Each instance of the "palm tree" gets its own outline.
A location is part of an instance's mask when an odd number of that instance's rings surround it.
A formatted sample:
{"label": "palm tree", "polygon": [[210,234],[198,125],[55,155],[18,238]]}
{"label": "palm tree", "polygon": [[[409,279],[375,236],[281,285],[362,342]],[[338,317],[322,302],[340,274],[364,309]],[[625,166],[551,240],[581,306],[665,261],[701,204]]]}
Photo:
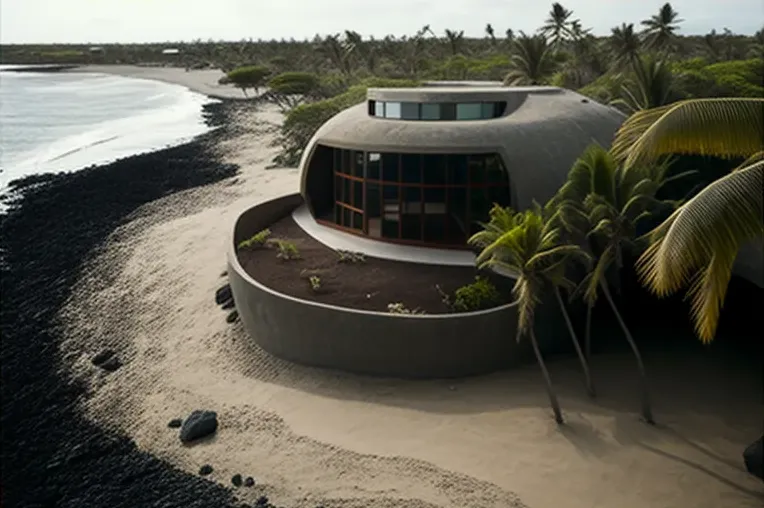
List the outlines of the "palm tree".
{"label": "palm tree", "polygon": [[636,359],[642,386],[642,415],[648,423],[654,423],[645,371],[640,352],[611,295],[610,285],[619,283],[624,253],[629,251],[636,252],[639,246],[637,242],[637,228],[642,221],[651,217],[658,212],[675,208],[676,202],[658,200],[656,196],[661,187],[668,182],[686,176],[689,172],[667,178],[669,163],[636,166],[627,171],[618,164],[615,157],[598,145],[591,145],[571,168],[567,181],[553,201],[557,211],[551,222],[555,224],[563,224],[565,229],[579,237],[585,237],[589,252],[596,260],[594,267],[581,283],[580,288],[588,305],[587,328],[585,338],[587,354],[589,355],[591,310],[594,306],[600,293],[604,296],[615,316]]}
{"label": "palm tree", "polygon": [[539,33],[550,39],[552,47],[555,51],[559,49],[564,40],[572,36],[571,26],[573,22],[578,22],[578,20],[572,21],[570,19],[573,14],[573,11],[566,9],[560,3],[554,2],[550,11],[549,15],[544,24],[539,30]]}
{"label": "palm tree", "polygon": [[626,121],[617,134],[613,147],[615,153],[629,168],[672,153],[708,155],[725,158],[750,157],[730,174],[711,184],[677,210],[649,236],[653,243],[638,260],[638,270],[648,288],[660,296],[671,294],[690,282],[689,295],[692,301],[692,315],[699,338],[706,343],[713,341],[731,273],[732,265],[741,245],[764,236],[762,201],[762,187],[764,180],[764,99],[723,98],[687,100],[668,106],[638,113]]}
{"label": "palm tree", "polygon": [[512,69],[504,79],[504,84],[509,86],[536,85],[541,85],[546,83],[550,75],[554,73],[556,66],[550,47],[545,36],[541,35],[528,36],[522,32],[512,43],[513,53],[510,58]]}
{"label": "palm tree", "polygon": [[461,48],[463,44],[464,38],[464,31],[458,31],[446,29],[445,34],[452,56],[454,56],[461,53]]}
{"label": "palm tree", "polygon": [[684,20],[678,18],[678,12],[673,9],[670,3],[665,3],[661,8],[656,16],[654,15],[647,19],[640,22],[645,28],[644,33],[646,40],[646,47],[653,50],[662,51],[668,50],[677,41],[675,31],[679,28],[678,25]]}
{"label": "palm tree", "polygon": [[715,29],[703,36],[703,48],[708,57],[711,62],[715,62],[718,61],[722,51],[721,44],[721,38],[718,34]]}
{"label": "palm tree", "polygon": [[333,64],[335,68],[341,71],[344,75],[349,76],[352,72],[352,65],[350,59],[351,54],[353,50],[353,46],[347,40],[340,37],[339,34],[327,36],[318,43],[316,50]]}
{"label": "palm tree", "polygon": [[638,36],[634,30],[634,24],[623,24],[619,27],[615,27],[611,29],[611,36],[609,40],[609,44],[614,62],[614,66],[616,69],[630,66],[639,59],[639,55],[641,44]]}
{"label": "palm tree", "polygon": [[535,309],[541,302],[541,294],[548,289],[552,289],[563,314],[585,374],[587,390],[594,397],[594,390],[588,367],[581,350],[559,290],[560,287],[572,288],[576,286],[564,275],[573,260],[588,263],[589,258],[577,245],[561,243],[561,231],[550,222],[544,220],[539,207],[522,213],[515,213],[510,209],[495,205],[491,212],[491,220],[482,226],[486,228],[469,239],[470,244],[482,248],[477,260],[479,268],[491,268],[500,273],[517,279],[512,291],[518,305],[518,324],[517,341],[521,340],[523,336],[528,336],[545,380],[548,395],[558,424],[563,423],[560,407],[553,389],[550,377],[539,349],[535,334]]}
{"label": "palm tree", "polygon": [[621,97],[612,102],[613,105],[619,105],[631,113],[642,110],[662,106],[671,102],[673,91],[673,74],[669,65],[653,55],[647,55],[637,60],[632,62],[633,76],[621,85]]}
{"label": "palm tree", "polygon": [[764,59],[764,27],[755,33],[753,37],[753,43],[749,49],[747,57],[752,59],[756,58],[760,59]]}
{"label": "palm tree", "polygon": [[491,24],[490,23],[486,24],[485,31],[486,35],[494,45],[496,41],[495,32],[495,31]]}

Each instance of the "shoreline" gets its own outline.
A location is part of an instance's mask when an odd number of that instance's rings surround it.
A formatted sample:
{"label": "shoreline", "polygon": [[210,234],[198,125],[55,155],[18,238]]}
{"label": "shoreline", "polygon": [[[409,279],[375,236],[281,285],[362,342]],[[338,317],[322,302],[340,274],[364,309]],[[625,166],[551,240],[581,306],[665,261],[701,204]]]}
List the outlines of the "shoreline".
{"label": "shoreline", "polygon": [[147,67],[128,65],[82,65],[71,69],[64,70],[64,72],[75,73],[98,73],[129,78],[153,80],[186,87],[192,91],[215,99],[249,101],[254,100],[254,96],[245,96],[241,90],[229,85],[219,85],[217,80],[224,76],[223,72],[217,69],[195,70],[186,70],[181,67]]}
{"label": "shoreline", "polygon": [[[173,466],[136,448],[131,438],[106,429],[86,419],[77,408],[78,401],[87,393],[85,386],[60,373],[59,344],[63,338],[56,324],[56,315],[79,277],[83,260],[93,255],[108,235],[142,205],[168,194],[233,177],[238,169],[222,161],[214,146],[227,135],[224,129],[216,129],[182,145],[121,159],[102,166],[92,166],[72,173],[36,175],[12,181],[15,196],[0,217],[2,312],[2,424],[3,504],[10,506],[153,506],[170,496],[177,505],[196,507],[239,506],[228,489],[183,472]],[[229,113],[227,103],[205,105],[205,115],[211,128],[225,123]]]}

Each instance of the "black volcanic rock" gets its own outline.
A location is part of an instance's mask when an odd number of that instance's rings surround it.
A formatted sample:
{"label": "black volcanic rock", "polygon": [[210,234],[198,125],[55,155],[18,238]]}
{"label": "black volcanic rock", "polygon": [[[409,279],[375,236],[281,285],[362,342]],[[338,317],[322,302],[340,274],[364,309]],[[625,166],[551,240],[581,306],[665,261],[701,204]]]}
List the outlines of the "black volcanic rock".
{"label": "black volcanic rock", "polygon": [[746,468],[748,472],[764,480],[764,435],[762,437],[750,444],[744,451],[743,456]]}
{"label": "black volcanic rock", "polygon": [[182,426],[183,420],[179,418],[174,418],[176,419],[172,419],[168,424],[168,428],[179,428]]}
{"label": "black volcanic rock", "polygon": [[109,358],[99,365],[99,367],[108,372],[113,372],[119,369],[122,365],[122,364],[118,357],[113,355],[109,357]]}
{"label": "black volcanic rock", "polygon": [[109,359],[115,355],[114,351],[110,349],[104,349],[93,357],[91,360],[92,364],[96,366],[100,366],[106,362]]}
{"label": "black volcanic rock", "polygon": [[253,477],[247,477],[244,482],[244,486],[249,487],[251,487],[255,485],[255,481]]}
{"label": "black volcanic rock", "polygon": [[211,474],[213,472],[213,468],[210,464],[206,464],[202,466],[201,467],[199,471],[199,475],[204,476]]}
{"label": "black volcanic rock", "polygon": [[183,422],[180,433],[180,440],[184,443],[189,443],[213,434],[218,428],[217,414],[213,411],[195,410]]}
{"label": "black volcanic rock", "polygon": [[226,318],[227,323],[231,323],[235,322],[238,318],[238,311],[234,310],[228,314]]}
{"label": "black volcanic rock", "polygon": [[231,480],[232,484],[236,487],[240,487],[242,484],[242,476],[239,474],[237,474],[233,476]]}
{"label": "black volcanic rock", "polygon": [[230,285],[225,285],[217,290],[215,296],[215,300],[216,304],[221,305],[232,298],[232,294],[231,290]]}
{"label": "black volcanic rock", "polygon": [[180,506],[187,508],[232,508],[238,505],[228,488],[183,472],[137,448],[131,439],[89,422],[77,409],[79,400],[87,393],[85,383],[61,375],[59,345],[64,338],[55,319],[81,275],[84,264],[118,227],[130,221],[133,213],[145,204],[172,193],[220,181],[234,175],[237,167],[221,162],[212,145],[227,136],[228,110],[240,107],[226,101],[203,107],[210,125],[223,127],[188,143],[72,173],[37,175],[14,181],[9,187],[10,196],[2,201],[8,206],[0,216],[0,335],[2,342],[0,349],[0,410],[2,481],[2,507],[42,507],[73,508]]}
{"label": "black volcanic rock", "polygon": [[222,304],[221,307],[224,310],[229,310],[234,308],[235,307],[235,303],[233,299],[231,298]]}

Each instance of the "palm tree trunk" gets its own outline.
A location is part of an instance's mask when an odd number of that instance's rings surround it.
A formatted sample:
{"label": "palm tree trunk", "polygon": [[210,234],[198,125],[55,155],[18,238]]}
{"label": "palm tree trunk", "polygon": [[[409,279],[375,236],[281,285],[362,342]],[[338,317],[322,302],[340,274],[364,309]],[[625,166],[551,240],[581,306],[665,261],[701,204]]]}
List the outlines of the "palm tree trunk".
{"label": "palm tree trunk", "polygon": [[562,313],[575,349],[585,375],[586,387],[588,393],[590,397],[596,397],[596,394],[586,359],[585,359],[576,335],[571,321],[562,298],[558,287],[554,287],[554,292]]}
{"label": "palm tree trunk", "polygon": [[606,283],[600,281],[600,286],[617,319],[636,358],[641,381],[642,395],[642,414],[646,422],[652,425],[656,425],[652,414],[650,399],[647,384],[647,379],[644,366],[640,352],[618,310],[607,287]]}
{"label": "palm tree trunk", "polygon": [[593,307],[591,304],[587,304],[587,310],[585,328],[585,355],[587,360],[591,360],[591,322]]}
{"label": "palm tree trunk", "polygon": [[564,423],[560,407],[555,393],[554,393],[550,376],[545,364],[537,343],[535,334],[533,330],[531,330],[529,335],[534,352],[545,381],[547,391],[554,414],[556,422],[560,424]]}

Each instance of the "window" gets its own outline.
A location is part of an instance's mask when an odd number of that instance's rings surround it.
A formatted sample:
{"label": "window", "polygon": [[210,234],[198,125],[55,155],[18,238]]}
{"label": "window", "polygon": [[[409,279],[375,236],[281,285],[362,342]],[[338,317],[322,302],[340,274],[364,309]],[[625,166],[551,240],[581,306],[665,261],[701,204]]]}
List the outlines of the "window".
{"label": "window", "polygon": [[479,103],[461,103],[456,105],[456,120],[470,120],[481,119],[482,115],[482,105]]}
{"label": "window", "polygon": [[429,185],[441,185],[447,183],[446,156],[441,154],[428,154],[423,156],[423,172],[424,174],[423,183]]}
{"label": "window", "polygon": [[368,158],[367,165],[367,178],[371,180],[380,180],[380,164],[381,157],[379,153],[373,153],[369,152],[367,158]]}
{"label": "window", "polygon": [[481,118],[488,119],[496,117],[495,112],[495,107],[496,103],[489,102],[487,103],[481,103]]}
{"label": "window", "polygon": [[432,121],[445,120],[474,120],[498,118],[503,115],[506,105],[505,101],[495,102],[454,103],[447,102],[439,103],[387,102],[368,100],[368,106],[369,114],[373,116],[395,119]]}
{"label": "window", "polygon": [[403,102],[401,105],[401,118],[407,120],[419,120],[419,103]]}
{"label": "window", "polygon": [[392,118],[397,119],[401,118],[401,103],[397,102],[387,102],[385,106],[385,118]]}
{"label": "window", "polygon": [[416,154],[402,154],[402,171],[401,180],[405,183],[421,183],[421,175],[420,156]]}
{"label": "window", "polygon": [[467,238],[480,229],[479,223],[487,220],[491,206],[496,203],[506,206],[510,205],[509,181],[501,157],[497,154],[426,154],[366,152],[325,147],[326,164],[333,164],[333,177],[327,183],[334,186],[329,196],[333,196],[334,213],[320,216],[319,220],[329,221],[344,229],[376,239],[407,243],[444,245],[466,247]]}
{"label": "window", "polygon": [[440,105],[441,120],[454,120],[457,118],[456,113],[456,104],[452,103],[444,103]]}
{"label": "window", "polygon": [[421,120],[441,120],[440,109],[440,104],[436,103],[422,103],[421,106]]}
{"label": "window", "polygon": [[382,180],[386,182],[399,182],[399,158],[398,154],[392,154],[386,153],[382,155]]}
{"label": "window", "polygon": [[356,177],[363,178],[364,174],[363,172],[364,160],[364,152],[357,151],[353,153],[353,158],[354,162],[352,174]]}

